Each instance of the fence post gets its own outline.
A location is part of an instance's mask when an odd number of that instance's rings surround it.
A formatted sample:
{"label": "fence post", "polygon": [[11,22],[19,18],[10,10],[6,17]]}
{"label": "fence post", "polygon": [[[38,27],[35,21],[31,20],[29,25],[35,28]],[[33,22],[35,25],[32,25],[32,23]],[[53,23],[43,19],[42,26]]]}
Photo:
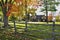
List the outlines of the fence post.
{"label": "fence post", "polygon": [[52,22],[53,20],[52,32],[52,40],[55,40],[55,22],[56,20],[54,16],[53,18]]}
{"label": "fence post", "polygon": [[14,25],[15,35],[17,33],[16,24],[15,23],[15,19],[14,21]]}
{"label": "fence post", "polygon": [[28,23],[27,14],[27,0],[25,0],[25,13],[26,17],[25,22],[25,32],[27,32],[27,21]]}
{"label": "fence post", "polygon": [[47,5],[47,0],[45,2],[46,8],[45,6],[46,10],[46,21],[48,25],[48,5],[47,7],[48,3]]}

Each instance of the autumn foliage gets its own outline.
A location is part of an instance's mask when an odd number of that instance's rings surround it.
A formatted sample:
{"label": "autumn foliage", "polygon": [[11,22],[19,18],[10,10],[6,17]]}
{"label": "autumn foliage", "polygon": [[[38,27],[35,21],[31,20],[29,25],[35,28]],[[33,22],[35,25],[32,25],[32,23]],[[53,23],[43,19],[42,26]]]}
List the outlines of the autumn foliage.
{"label": "autumn foliage", "polygon": [[[10,8],[7,12],[6,16],[8,16],[13,13],[15,14],[13,15],[17,14],[18,16],[20,12],[20,16],[21,15],[25,13],[25,8],[26,2],[24,1],[27,1],[27,6],[29,6],[33,4],[33,6],[38,4],[33,2],[36,2],[36,0],[32,1],[33,0],[14,0],[14,2],[11,6],[11,4],[8,4],[9,8]],[[32,9],[28,11],[30,12],[32,10],[32,13],[34,13],[35,8],[33,11]],[[23,5],[20,4],[21,2],[22,4]]]}
{"label": "autumn foliage", "polygon": [[53,17],[51,13],[48,17],[48,21],[51,21]]}
{"label": "autumn foliage", "polygon": [[19,7],[14,4],[12,5],[11,5],[9,10],[7,12],[6,16],[7,16],[11,15],[9,14],[13,12],[18,12],[19,10],[18,11]]}

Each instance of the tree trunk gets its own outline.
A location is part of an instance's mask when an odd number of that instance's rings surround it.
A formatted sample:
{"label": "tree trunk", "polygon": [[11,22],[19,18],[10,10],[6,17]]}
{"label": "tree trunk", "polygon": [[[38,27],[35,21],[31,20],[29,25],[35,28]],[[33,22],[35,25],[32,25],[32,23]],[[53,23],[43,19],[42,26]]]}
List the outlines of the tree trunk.
{"label": "tree trunk", "polygon": [[5,13],[3,16],[4,27],[7,27],[8,25],[8,18]]}
{"label": "tree trunk", "polygon": [[7,10],[6,12],[7,8],[2,8],[3,16],[3,20],[4,26],[2,27],[7,27],[8,25],[8,16],[6,16]]}

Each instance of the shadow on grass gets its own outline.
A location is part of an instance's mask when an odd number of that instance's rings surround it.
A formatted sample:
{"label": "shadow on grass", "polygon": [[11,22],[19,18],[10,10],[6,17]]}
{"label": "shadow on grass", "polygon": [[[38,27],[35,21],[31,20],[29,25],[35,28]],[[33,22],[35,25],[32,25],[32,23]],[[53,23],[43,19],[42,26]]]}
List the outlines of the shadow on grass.
{"label": "shadow on grass", "polygon": [[[1,29],[0,30],[0,39],[3,40],[51,40],[52,36],[52,26],[40,25],[34,25],[30,24],[28,27],[28,28],[27,32],[22,31],[23,30],[25,29],[20,30],[22,29],[18,29],[19,28],[24,28],[25,27],[20,25],[20,27],[18,24],[17,29],[17,34],[14,33],[14,28],[11,28],[7,29],[9,28]],[[58,28],[56,29],[60,28],[59,26],[55,26],[55,28]],[[54,36],[60,36],[60,34],[57,34]],[[56,37],[56,40],[60,40],[60,38],[58,38]],[[58,32],[60,31],[60,30],[55,31]],[[21,30],[22,32],[20,32]]]}

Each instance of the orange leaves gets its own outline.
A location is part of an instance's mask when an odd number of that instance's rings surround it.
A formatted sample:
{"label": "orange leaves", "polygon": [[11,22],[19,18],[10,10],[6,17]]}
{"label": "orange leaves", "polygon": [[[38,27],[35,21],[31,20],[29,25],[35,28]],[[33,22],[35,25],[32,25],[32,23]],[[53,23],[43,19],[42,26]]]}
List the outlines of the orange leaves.
{"label": "orange leaves", "polygon": [[19,10],[19,7],[14,4],[15,5],[12,5],[6,15],[7,16],[11,15],[10,14],[10,13],[15,12],[16,14]]}
{"label": "orange leaves", "polygon": [[[30,0],[14,0],[15,2],[15,3],[11,5],[9,4],[8,3],[9,7],[11,6],[10,10],[9,11],[11,12],[7,12],[8,14],[6,15],[9,15],[11,13],[17,14],[16,13],[18,14],[19,12],[21,16],[21,12],[23,15],[23,9],[25,12],[25,5],[30,6],[31,5],[35,5],[33,6],[37,5],[37,4],[36,0],[32,0],[34,1]],[[33,10],[32,12],[33,14],[35,10]],[[25,1],[26,1],[28,2],[26,3]],[[22,6],[22,4],[23,4],[23,5]]]}
{"label": "orange leaves", "polygon": [[51,13],[48,17],[48,21],[51,21],[53,17]]}
{"label": "orange leaves", "polygon": [[12,5],[11,4],[7,4],[9,8],[8,13],[7,11],[6,16],[9,16],[11,12],[10,10],[11,10]]}
{"label": "orange leaves", "polygon": [[13,5],[11,4],[6,4],[10,7]]}
{"label": "orange leaves", "polygon": [[18,6],[14,5],[13,5],[11,9],[11,12],[17,12],[19,8]]}
{"label": "orange leaves", "polygon": [[9,16],[11,12],[9,11],[11,10],[9,10],[6,15],[7,16]]}
{"label": "orange leaves", "polygon": [[11,10],[10,8],[10,12],[18,12],[19,7],[15,5],[12,5]]}

